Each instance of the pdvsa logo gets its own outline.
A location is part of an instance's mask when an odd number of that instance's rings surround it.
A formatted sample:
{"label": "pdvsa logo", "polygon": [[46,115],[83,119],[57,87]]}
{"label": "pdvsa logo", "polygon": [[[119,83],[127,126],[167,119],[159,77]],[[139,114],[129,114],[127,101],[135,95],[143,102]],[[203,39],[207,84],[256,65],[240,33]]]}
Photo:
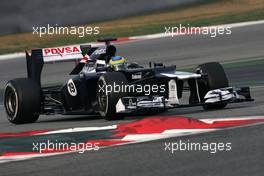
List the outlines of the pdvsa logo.
{"label": "pdvsa logo", "polygon": [[76,46],[70,46],[66,47],[62,47],[52,48],[47,48],[43,49],[43,55],[46,56],[55,55],[59,55],[70,54],[79,53],[81,52],[80,47]]}

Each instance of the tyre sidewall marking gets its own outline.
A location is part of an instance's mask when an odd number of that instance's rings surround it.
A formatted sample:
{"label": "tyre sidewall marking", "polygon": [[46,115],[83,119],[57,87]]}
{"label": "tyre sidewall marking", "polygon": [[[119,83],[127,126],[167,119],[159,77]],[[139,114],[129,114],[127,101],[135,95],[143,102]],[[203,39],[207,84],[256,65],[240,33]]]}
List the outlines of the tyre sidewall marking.
{"label": "tyre sidewall marking", "polygon": [[[106,105],[103,113],[107,114],[108,108],[108,98],[109,98],[107,94],[106,95]],[[104,77],[101,77],[100,79],[103,83],[106,87],[106,81]],[[105,91],[106,91],[106,90],[105,89]],[[98,98],[99,98],[99,97],[98,96]]]}

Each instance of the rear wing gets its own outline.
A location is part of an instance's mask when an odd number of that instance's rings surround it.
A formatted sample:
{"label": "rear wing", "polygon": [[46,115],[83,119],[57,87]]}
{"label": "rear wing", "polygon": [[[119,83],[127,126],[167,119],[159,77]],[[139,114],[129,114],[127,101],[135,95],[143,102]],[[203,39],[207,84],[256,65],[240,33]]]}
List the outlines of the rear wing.
{"label": "rear wing", "polygon": [[41,74],[44,63],[66,62],[69,61],[78,61],[82,59],[84,55],[88,54],[89,55],[98,47],[91,47],[91,45],[83,45],[79,46],[77,45],[73,45],[75,46],[57,47],[53,48],[33,49],[30,53],[26,51],[27,71],[27,77],[35,81],[40,85],[41,85]]}

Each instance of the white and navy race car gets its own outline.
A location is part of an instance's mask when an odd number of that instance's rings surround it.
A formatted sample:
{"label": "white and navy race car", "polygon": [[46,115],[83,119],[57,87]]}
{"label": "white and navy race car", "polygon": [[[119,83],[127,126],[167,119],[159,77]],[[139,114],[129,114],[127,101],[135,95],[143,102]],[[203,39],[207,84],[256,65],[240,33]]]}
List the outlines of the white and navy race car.
{"label": "white and navy race car", "polygon": [[[8,81],[5,88],[4,99],[4,104],[9,122],[17,124],[35,122],[41,114],[99,114],[107,120],[111,120],[123,117],[125,113],[153,111],[157,110],[157,112],[173,108],[197,106],[202,106],[205,110],[212,109],[220,109],[225,107],[229,103],[234,103],[248,101],[253,101],[250,95],[249,87],[235,88],[229,86],[227,77],[222,67],[219,63],[215,62],[206,63],[199,65],[193,73],[177,71],[176,66],[165,66],[161,63],[150,64],[149,68],[145,68],[135,63],[126,62],[123,57],[115,56],[116,52],[116,47],[109,43],[116,39],[108,38],[98,40],[106,44],[99,46],[84,45],[54,48],[35,49],[30,53],[26,52],[27,68],[27,78],[19,78]],[[68,61],[76,61],[77,59],[79,62],[70,74],[74,76],[61,85],[46,87],[41,85],[41,74],[44,63],[48,63]],[[183,103],[182,98],[185,91],[189,91],[188,103]]]}

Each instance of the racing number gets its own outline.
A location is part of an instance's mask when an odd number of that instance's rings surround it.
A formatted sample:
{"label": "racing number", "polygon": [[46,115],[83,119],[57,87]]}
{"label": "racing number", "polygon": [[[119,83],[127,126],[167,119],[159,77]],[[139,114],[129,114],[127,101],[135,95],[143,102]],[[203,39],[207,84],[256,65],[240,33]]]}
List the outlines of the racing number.
{"label": "racing number", "polygon": [[77,95],[77,91],[73,81],[71,78],[68,82],[67,87],[68,87],[68,91],[71,96],[76,96]]}
{"label": "racing number", "polygon": [[70,92],[73,93],[75,92],[75,89],[73,83],[71,83],[73,82],[69,83],[68,87],[69,85],[69,88]]}

